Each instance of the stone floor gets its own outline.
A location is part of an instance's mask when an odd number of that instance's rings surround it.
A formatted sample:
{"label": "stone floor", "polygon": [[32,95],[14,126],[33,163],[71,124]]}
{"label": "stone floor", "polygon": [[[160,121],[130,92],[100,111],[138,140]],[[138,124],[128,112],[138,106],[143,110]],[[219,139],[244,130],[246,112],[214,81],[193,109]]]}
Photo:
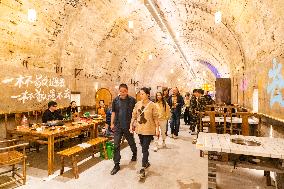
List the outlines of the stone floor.
{"label": "stone floor", "polygon": [[[59,163],[55,164],[57,170],[53,176],[47,178],[47,168],[46,147],[43,148],[40,153],[33,152],[28,154],[29,158],[28,160],[29,164],[27,174],[27,185],[19,187],[19,189],[28,189],[32,188],[41,189],[54,189],[52,188],[69,189],[77,188],[86,189],[92,188],[111,189],[138,189],[142,188],[149,189],[162,189],[166,188],[175,189],[203,189],[207,188],[207,158],[199,158],[199,152],[191,142],[195,136],[189,136],[187,127],[182,125],[179,138],[175,139],[167,138],[167,148],[161,149],[157,152],[153,152],[153,144],[151,144],[150,159],[151,167],[149,168],[148,175],[145,182],[138,182],[138,171],[141,165],[141,149],[136,136],[136,141],[138,144],[138,156],[139,160],[136,163],[130,162],[131,154],[130,148],[126,144],[122,151],[121,170],[116,175],[112,176],[109,174],[113,166],[112,160],[102,160],[98,157],[94,158],[86,158],[80,162],[79,168],[80,174],[79,179],[73,179],[72,171],[68,167],[66,172],[61,176],[58,175]],[[266,187],[262,171],[251,170],[247,169],[238,169],[232,170],[232,167],[226,167],[222,166],[217,168],[218,172],[217,177],[218,188],[223,189],[270,189],[275,187]],[[56,162],[59,162],[58,157],[56,157]],[[6,179],[3,176],[0,180]]]}

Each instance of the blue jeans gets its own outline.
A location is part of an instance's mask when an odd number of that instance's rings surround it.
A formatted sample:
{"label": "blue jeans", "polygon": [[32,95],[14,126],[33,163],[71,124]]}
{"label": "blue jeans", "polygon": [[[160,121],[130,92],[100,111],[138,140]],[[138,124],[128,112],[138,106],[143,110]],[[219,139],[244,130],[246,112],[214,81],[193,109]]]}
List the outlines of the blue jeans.
{"label": "blue jeans", "polygon": [[170,125],[171,129],[171,134],[175,134],[173,135],[178,136],[178,134],[180,126],[180,113],[175,111],[172,112],[172,113]]}

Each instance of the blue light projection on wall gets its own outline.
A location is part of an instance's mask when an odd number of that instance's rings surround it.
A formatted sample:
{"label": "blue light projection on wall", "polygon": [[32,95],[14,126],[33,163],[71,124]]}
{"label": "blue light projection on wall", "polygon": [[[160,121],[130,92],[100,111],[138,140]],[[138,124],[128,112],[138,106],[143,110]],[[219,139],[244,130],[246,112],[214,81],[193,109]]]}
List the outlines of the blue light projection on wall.
{"label": "blue light projection on wall", "polygon": [[282,94],[282,89],[284,89],[284,80],[282,74],[281,75],[282,64],[277,62],[276,58],[275,58],[272,60],[273,68],[269,70],[268,76],[272,79],[271,83],[268,84],[267,88],[267,92],[270,93],[270,106],[272,107],[274,103],[279,103],[281,107],[284,107],[284,100]]}
{"label": "blue light projection on wall", "polygon": [[221,74],[218,72],[217,68],[210,63],[206,61],[202,60],[200,60],[200,63],[204,65],[209,68],[210,71],[214,74],[216,78],[221,78]]}

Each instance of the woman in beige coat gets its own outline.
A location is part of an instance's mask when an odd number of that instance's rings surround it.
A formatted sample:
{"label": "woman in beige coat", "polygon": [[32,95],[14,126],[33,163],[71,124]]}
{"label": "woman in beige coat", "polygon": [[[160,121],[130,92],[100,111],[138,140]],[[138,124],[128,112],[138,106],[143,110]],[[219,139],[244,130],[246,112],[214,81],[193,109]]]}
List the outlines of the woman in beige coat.
{"label": "woman in beige coat", "polygon": [[141,101],[137,102],[133,110],[131,123],[130,126],[130,132],[133,132],[135,130],[139,137],[140,143],[142,147],[143,158],[142,159],[142,168],[140,171],[140,176],[141,178],[145,177],[145,169],[149,167],[150,165],[148,158],[149,158],[149,147],[154,135],[155,135],[159,136],[160,132],[159,131],[159,123],[158,118],[159,116],[157,107],[154,103],[149,100],[150,95],[150,91],[148,88],[144,87],[140,90]]}
{"label": "woman in beige coat", "polygon": [[[158,109],[159,116],[158,121],[159,119],[159,124],[161,132],[163,143],[162,142],[162,147],[166,147],[165,141],[166,137],[166,132],[167,122],[170,117],[171,113],[170,112],[170,108],[166,101],[163,97],[162,93],[161,92],[157,92],[156,95],[156,103],[155,103]],[[158,147],[159,137],[157,137],[155,141],[155,145],[154,150],[155,152],[158,151]]]}

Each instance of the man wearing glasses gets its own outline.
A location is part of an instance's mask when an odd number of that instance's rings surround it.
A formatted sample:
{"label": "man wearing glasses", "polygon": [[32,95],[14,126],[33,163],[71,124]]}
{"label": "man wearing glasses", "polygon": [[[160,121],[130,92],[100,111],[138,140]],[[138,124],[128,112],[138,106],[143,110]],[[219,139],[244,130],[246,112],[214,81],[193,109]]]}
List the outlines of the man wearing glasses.
{"label": "man wearing glasses", "polygon": [[48,121],[61,120],[63,120],[63,116],[57,111],[57,103],[54,101],[50,101],[48,104],[48,108],[43,114],[42,118],[42,122],[45,123]]}

